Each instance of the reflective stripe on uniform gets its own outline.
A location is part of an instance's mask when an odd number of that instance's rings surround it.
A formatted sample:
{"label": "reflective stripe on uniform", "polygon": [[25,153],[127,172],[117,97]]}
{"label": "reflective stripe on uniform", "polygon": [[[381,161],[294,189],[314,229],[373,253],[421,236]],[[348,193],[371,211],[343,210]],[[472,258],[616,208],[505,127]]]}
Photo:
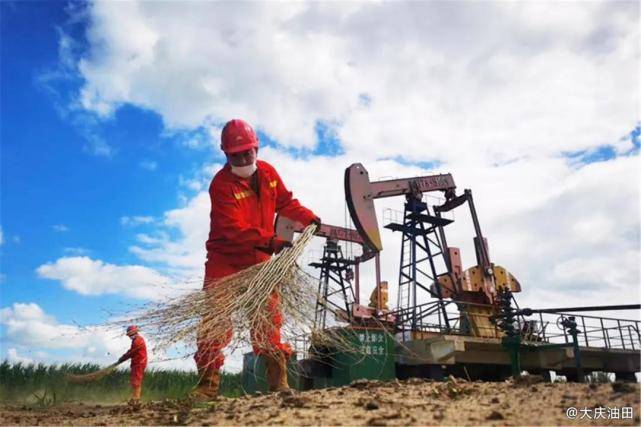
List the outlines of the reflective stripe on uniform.
{"label": "reflective stripe on uniform", "polygon": [[234,192],[234,196],[236,200],[240,200],[245,198],[251,196],[251,192],[249,191],[241,191],[239,192]]}

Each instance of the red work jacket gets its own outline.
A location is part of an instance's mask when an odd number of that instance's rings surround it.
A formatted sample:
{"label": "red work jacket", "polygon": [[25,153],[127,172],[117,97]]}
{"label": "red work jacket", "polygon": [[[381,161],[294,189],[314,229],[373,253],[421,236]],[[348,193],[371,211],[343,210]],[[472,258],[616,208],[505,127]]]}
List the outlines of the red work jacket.
{"label": "red work jacket", "polygon": [[131,358],[131,366],[134,367],[135,366],[146,367],[147,363],[147,355],[146,344],[143,338],[140,334],[137,334],[132,341],[131,347],[123,356],[124,360]]}
{"label": "red work jacket", "polygon": [[306,225],[310,224],[316,217],[314,213],[300,204],[287,189],[273,166],[264,161],[258,160],[256,173],[258,177],[258,194],[251,188],[250,179],[244,179],[232,174],[230,165],[226,164],[214,177],[209,188],[212,205],[210,220],[210,232],[206,246],[209,259],[214,254],[253,257],[257,247],[267,247],[274,234],[274,220],[277,213]]}

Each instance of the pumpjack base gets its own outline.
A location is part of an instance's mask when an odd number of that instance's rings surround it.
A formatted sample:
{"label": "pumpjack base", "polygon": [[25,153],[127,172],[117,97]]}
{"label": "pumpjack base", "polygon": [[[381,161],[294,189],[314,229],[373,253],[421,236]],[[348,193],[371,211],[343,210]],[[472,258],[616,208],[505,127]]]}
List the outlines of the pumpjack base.
{"label": "pumpjack base", "polygon": [[[464,377],[478,377],[470,379],[499,380],[505,379],[510,373],[510,357],[502,346],[500,338],[484,338],[423,332],[421,338],[397,344],[397,367],[414,367],[409,369],[415,371],[421,366],[427,368],[435,365],[442,366],[447,372]],[[563,348],[544,348],[546,343],[525,341],[521,350],[521,368],[532,374],[544,374],[550,371],[554,371],[571,379],[577,376],[573,349],[569,347]],[[593,371],[611,372],[616,374],[617,378],[634,378],[634,373],[641,371],[641,363],[639,350],[632,350],[580,347],[581,359],[583,369],[586,374]]]}

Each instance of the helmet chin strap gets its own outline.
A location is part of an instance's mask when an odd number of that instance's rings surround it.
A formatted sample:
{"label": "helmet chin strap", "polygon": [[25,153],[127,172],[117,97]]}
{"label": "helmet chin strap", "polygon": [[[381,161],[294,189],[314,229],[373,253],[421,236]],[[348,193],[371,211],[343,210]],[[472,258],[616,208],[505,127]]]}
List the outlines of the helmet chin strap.
{"label": "helmet chin strap", "polygon": [[250,165],[246,166],[235,166],[231,165],[231,171],[233,174],[242,178],[247,178],[251,176],[256,170],[257,169],[256,162],[255,162]]}

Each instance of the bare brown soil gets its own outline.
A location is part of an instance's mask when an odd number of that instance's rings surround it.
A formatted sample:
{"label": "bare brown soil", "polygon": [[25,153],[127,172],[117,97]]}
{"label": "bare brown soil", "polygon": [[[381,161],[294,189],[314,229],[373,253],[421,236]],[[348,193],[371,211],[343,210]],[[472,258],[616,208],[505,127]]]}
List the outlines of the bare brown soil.
{"label": "bare brown soil", "polygon": [[[221,398],[210,404],[196,404],[172,401],[143,403],[139,408],[123,405],[107,406],[75,404],[58,405],[44,410],[5,406],[0,409],[0,425],[220,425],[368,425],[372,426],[401,425],[640,425],[640,384],[597,384],[543,383],[535,376],[518,382],[486,383],[449,379],[446,383],[414,379],[393,382],[359,381],[347,387],[300,392],[292,391],[238,398]],[[581,419],[581,409],[589,408],[593,417],[597,407],[610,408],[633,408],[632,419]],[[565,415],[569,406],[579,410],[575,421]]]}

